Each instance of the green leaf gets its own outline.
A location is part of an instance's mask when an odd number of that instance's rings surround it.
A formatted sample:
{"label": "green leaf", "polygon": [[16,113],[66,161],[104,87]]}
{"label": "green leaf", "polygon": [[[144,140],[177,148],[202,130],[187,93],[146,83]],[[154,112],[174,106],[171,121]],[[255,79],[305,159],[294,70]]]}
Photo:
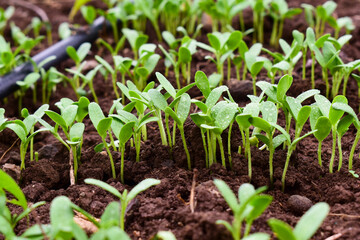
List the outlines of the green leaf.
{"label": "green leaf", "polygon": [[168,231],[160,231],[156,234],[156,238],[163,240],[176,240],[176,238],[172,232]]}
{"label": "green leaf", "polygon": [[85,117],[87,116],[88,112],[88,106],[90,103],[90,101],[85,97],[80,97],[80,98],[77,103],[78,107],[78,108],[75,120],[78,122],[82,122]]}
{"label": "green leaf", "polygon": [[99,187],[112,194],[118,198],[121,199],[122,197],[121,193],[115,188],[108,184],[102,181],[96,179],[88,178],[83,181],[87,184],[89,184],[94,185]]}
{"label": "green leaf", "polygon": [[307,99],[318,94],[320,94],[320,91],[317,89],[312,89],[308,90],[302,93],[296,97],[296,100],[300,102],[301,103]]}
{"label": "green leaf", "polygon": [[204,72],[200,71],[197,71],[195,75],[195,81],[196,85],[202,93],[205,98],[207,99],[211,91],[209,81],[207,77]]}
{"label": "green leaf", "polygon": [[330,121],[327,117],[323,116],[322,116],[317,119],[316,124],[314,128],[315,129],[318,131],[314,133],[314,135],[317,139],[320,143],[321,142],[330,134],[331,128],[332,126]]}
{"label": "green leaf", "polygon": [[62,116],[64,120],[66,123],[67,127],[71,126],[75,120],[76,114],[77,116],[78,106],[76,105],[69,105],[71,106],[67,106],[62,112]]}
{"label": "green leaf", "polygon": [[226,44],[228,47],[228,49],[232,50],[236,49],[239,45],[240,43],[240,39],[242,39],[242,33],[239,31],[233,31],[230,35],[226,43]]}
{"label": "green leaf", "polygon": [[251,74],[253,77],[258,75],[262,68],[264,64],[264,61],[257,61],[251,66],[250,70],[249,68]]}
{"label": "green leaf", "polygon": [[227,203],[233,212],[235,213],[237,212],[239,208],[239,204],[237,199],[234,193],[224,181],[219,179],[214,179],[213,183],[218,189],[220,193]]}
{"label": "green leaf", "polygon": [[208,96],[205,103],[209,110],[210,109],[217,103],[217,102],[221,96],[223,92],[227,91],[228,89],[228,87],[223,85],[224,86],[220,86],[212,90]]}
{"label": "green leaf", "polygon": [[280,102],[284,102],[286,95],[287,92],[291,85],[292,85],[293,79],[292,77],[288,75],[284,75],[279,81],[277,88],[277,100]]}
{"label": "green leaf", "polygon": [[184,47],[180,47],[179,49],[179,53],[178,54],[179,58],[178,59],[180,63],[185,63],[183,64],[189,63],[193,60],[192,59],[191,53],[188,48]]}
{"label": "green leaf", "polygon": [[71,207],[71,202],[67,197],[63,196],[59,196],[54,199],[51,204],[50,211],[50,219],[52,227],[52,230],[53,234],[58,234],[61,232],[65,232],[69,233],[73,230],[72,227],[73,219],[74,215],[73,211]]}
{"label": "green leaf", "polygon": [[79,62],[83,61],[90,50],[91,46],[91,44],[87,42],[81,44],[77,51],[77,55],[79,58]]}
{"label": "green leaf", "polygon": [[69,131],[68,130],[68,126],[66,122],[63,118],[62,116],[57,113],[50,110],[46,111],[45,110],[46,115],[48,115],[54,122],[62,127],[65,132]]}
{"label": "green leaf", "polygon": [[337,109],[343,111],[352,116],[354,120],[354,124],[357,129],[359,129],[360,127],[360,123],[358,118],[354,110],[347,104],[339,102],[336,102],[332,104],[332,108]]}
{"label": "green leaf", "polygon": [[269,138],[263,135],[264,134],[257,133],[259,134],[255,134],[256,138],[257,138],[269,147],[271,143]]}
{"label": "green leaf", "polygon": [[69,45],[66,49],[67,54],[68,54],[73,61],[77,64],[81,62],[81,61],[74,47],[70,46]]}
{"label": "green leaf", "polygon": [[176,91],[175,89],[171,84],[161,73],[157,72],[155,74],[162,87],[174,98],[176,97]]}
{"label": "green leaf", "polygon": [[331,102],[325,97],[321,95],[315,95],[315,99],[316,103],[319,108],[321,112],[324,116],[329,117],[330,108],[331,106]]}
{"label": "green leaf", "polygon": [[165,98],[159,91],[154,89],[150,89],[148,92],[149,96],[155,107],[163,111],[164,111],[167,106],[168,106],[167,102]]}
{"label": "green leaf", "polygon": [[265,120],[259,117],[252,117],[250,118],[249,119],[250,123],[256,127],[257,127],[266,132],[266,133],[270,133],[272,130],[272,128],[270,124]]}
{"label": "green leaf", "polygon": [[[329,112],[329,120],[331,121],[332,125],[335,125],[340,119],[343,116],[344,112],[344,111],[336,109],[334,109],[331,105]],[[337,102],[345,104],[349,103],[346,97],[341,95],[339,95],[334,98],[332,103],[336,103]]]}
{"label": "green leaf", "polygon": [[303,106],[300,110],[298,114],[298,116],[296,120],[296,124],[300,127],[302,127],[308,119],[310,115],[311,111],[311,106]]}
{"label": "green leaf", "polygon": [[252,206],[252,210],[248,213],[246,217],[246,221],[250,221],[250,222],[258,218],[267,208],[271,203],[273,199],[271,196],[267,195],[258,195],[260,196],[256,196],[253,200],[250,201],[249,205]]}
{"label": "green leaf", "polygon": [[339,121],[337,125],[337,131],[340,137],[342,137],[348,130],[350,126],[353,122],[354,120],[352,116],[351,115],[347,115]]}
{"label": "green leaf", "polygon": [[7,174],[2,170],[0,168],[0,190],[5,190],[13,195],[15,197],[12,199],[8,201],[11,203],[17,205],[23,208],[24,210],[28,208],[27,202],[25,196],[20,188],[14,180]]}
{"label": "green leaf", "polygon": [[126,201],[129,202],[133,199],[140,193],[153,186],[156,185],[160,184],[161,181],[156,179],[151,178],[147,178],[149,179],[146,179],[137,184],[128,194],[126,198]]}
{"label": "green leaf", "polygon": [[268,222],[272,230],[276,235],[279,240],[299,240],[293,232],[291,226],[290,226],[286,223],[280,220],[274,219],[270,219]]}
{"label": "green leaf", "polygon": [[82,137],[84,132],[85,126],[83,123],[75,123],[71,128],[69,132],[70,139],[69,140],[74,142],[79,141]]}
{"label": "green leaf", "polygon": [[326,203],[322,202],[316,204],[309,209],[301,218],[297,224],[294,229],[294,233],[297,238],[297,240],[308,240],[313,236],[324,220],[328,214],[330,209],[329,205]]}
{"label": "green leaf", "polygon": [[107,134],[107,132],[111,126],[112,120],[112,118],[108,117],[109,118],[105,118],[101,120],[100,120],[97,126],[97,128],[96,128],[100,136],[104,139],[106,138]]}
{"label": "green leaf", "polygon": [[208,39],[211,47],[215,49],[215,51],[220,51],[221,49],[221,44],[219,39],[214,34],[210,33],[208,34],[207,35]]}
{"label": "green leaf", "polygon": [[189,95],[190,94],[184,93],[181,97],[178,104],[177,109],[177,114],[179,117],[180,122],[181,120],[182,125],[184,124],[189,114],[191,105],[191,99]]}
{"label": "green leaf", "polygon": [[211,110],[211,115],[212,117],[215,121],[215,125],[221,129],[223,131],[227,128],[234,119],[235,114],[237,111],[238,104],[234,103],[230,103],[223,101],[221,101],[216,104]]}
{"label": "green leaf", "polygon": [[270,123],[276,123],[277,121],[278,116],[278,112],[277,108],[273,102],[267,101],[266,102],[262,102],[260,105],[260,109],[262,113],[262,118],[266,121]]}
{"label": "green leaf", "polygon": [[107,61],[100,57],[101,56],[96,55],[95,58],[99,63],[103,65],[106,70],[111,74],[114,74],[115,72],[115,71]]}
{"label": "green leaf", "polygon": [[235,118],[238,124],[241,128],[246,129],[250,127],[251,125],[250,121],[249,123],[249,118],[250,118],[253,116],[249,114],[245,114],[243,113],[238,115],[237,114],[236,118]]}
{"label": "green leaf", "polygon": [[105,118],[105,117],[100,107],[97,103],[93,102],[89,104],[88,108],[89,112],[89,116],[91,121],[96,129],[98,129],[98,125],[101,120]]}
{"label": "green leaf", "polygon": [[135,122],[131,122],[127,123],[121,128],[119,138],[120,145],[124,146],[126,142],[130,139],[133,134],[133,129],[135,125]]}

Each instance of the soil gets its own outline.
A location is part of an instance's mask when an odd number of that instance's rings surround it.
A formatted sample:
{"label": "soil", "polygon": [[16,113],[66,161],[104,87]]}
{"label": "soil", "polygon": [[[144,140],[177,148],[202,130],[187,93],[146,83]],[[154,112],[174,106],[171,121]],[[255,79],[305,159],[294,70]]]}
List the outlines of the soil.
{"label": "soil", "polygon": [[[234,125],[231,141],[232,149],[233,169],[226,169],[217,163],[206,169],[200,131],[188,117],[185,126],[185,134],[192,161],[193,171],[187,170],[186,158],[179,133],[171,155],[168,148],[161,145],[157,124],[149,124],[149,139],[141,145],[141,162],[135,162],[135,150],[127,145],[125,155],[125,184],[121,184],[118,178],[112,180],[109,160],[105,152],[95,153],[94,148],[101,140],[89,119],[85,119],[86,129],[77,185],[70,186],[69,179],[68,151],[50,133],[41,133],[35,139],[35,148],[39,153],[39,162],[26,162],[26,169],[20,175],[17,169],[20,164],[19,143],[11,147],[18,137],[9,130],[4,130],[0,135],[0,155],[10,149],[0,161],[0,165],[18,181],[29,202],[47,201],[45,205],[38,208],[30,215],[30,225],[37,223],[49,223],[49,209],[51,201],[57,196],[63,195],[98,218],[110,202],[116,200],[113,196],[97,187],[84,184],[85,178],[96,178],[107,182],[119,190],[130,189],[142,180],[150,177],[162,180],[160,184],[151,188],[138,196],[131,205],[126,217],[126,232],[134,239],[150,239],[160,230],[171,230],[179,240],[201,239],[212,240],[231,239],[229,232],[221,225],[215,224],[218,219],[231,221],[233,217],[229,208],[212,182],[216,178],[224,179],[235,193],[240,185],[249,181],[247,169],[247,160],[236,152],[242,141],[238,128]],[[277,149],[274,156],[274,186],[267,191],[273,198],[273,202],[261,217],[254,222],[251,231],[272,233],[266,221],[271,218],[281,219],[294,227],[302,214],[312,205],[320,201],[327,202],[331,207],[331,212],[313,238],[317,240],[322,240],[338,234],[336,239],[360,239],[360,179],[352,176],[347,170],[347,160],[356,131],[352,126],[342,139],[345,162],[341,170],[330,174],[328,170],[332,140],[328,137],[323,143],[323,168],[319,167],[317,160],[317,140],[313,137],[309,137],[300,142],[292,156],[286,180],[286,192],[281,191],[281,176],[286,156],[285,150]],[[340,0],[336,11],[337,17],[350,16],[356,25],[352,39],[342,52],[342,58],[351,61],[360,58],[360,28],[359,1]],[[251,182],[255,187],[269,186],[268,152],[252,147],[253,175]],[[52,0],[42,1],[29,1],[44,9],[48,14],[54,29],[62,22],[67,20],[67,15],[73,3],[69,1],[56,2]],[[110,81],[105,81],[99,75],[95,80],[95,89],[103,109],[108,110],[115,98]],[[243,107],[248,101],[246,95],[252,93],[251,82],[231,80],[225,81],[238,104]],[[301,65],[294,69],[294,82],[288,94],[295,96],[310,88],[310,79],[301,80]],[[207,52],[200,50],[194,57],[192,77],[197,70],[202,70],[209,76],[217,67],[203,59]],[[291,21],[285,21],[284,38],[290,42],[293,28],[304,32],[307,26],[302,15]],[[354,79],[350,79],[347,94],[351,107],[359,109],[358,89]],[[56,110],[54,103],[64,96],[76,100],[75,94],[60,84],[51,99],[51,109]],[[31,19],[34,13],[19,6],[13,19],[22,29],[27,25],[21,19]],[[6,110],[7,117],[15,117],[17,113],[17,100],[10,96],[7,104],[1,104]],[[316,78],[316,86],[324,95],[325,85],[321,79],[321,69],[317,67]],[[24,99],[25,106],[32,112],[42,103],[31,104],[31,92]],[[318,5],[325,1],[296,0],[289,3],[290,7],[299,6],[303,2]],[[195,206],[193,214],[190,208],[190,197],[193,181],[195,181]],[[354,163],[354,170],[360,173],[359,148],[356,149]],[[265,29],[265,39],[269,39],[271,31],[271,20],[266,18]],[[120,173],[120,153],[113,152],[116,165],[116,172]],[[29,226],[22,220],[15,230],[20,234]],[[68,60],[61,64],[60,69],[73,67],[72,61]],[[191,89],[190,93],[193,98],[201,95],[197,89]],[[155,71],[165,72],[162,59]],[[119,55],[131,55],[128,45]],[[99,53],[100,49],[94,48],[91,53],[92,57]],[[251,23],[250,14],[246,13],[246,25]],[[227,144],[227,131],[223,133],[224,145]],[[267,80],[266,73],[262,72],[259,79]],[[309,124],[305,124],[303,134],[310,130]],[[148,33],[154,39],[152,28],[148,27]],[[154,73],[148,81],[157,81]],[[334,169],[337,169],[338,156],[336,156]],[[174,76],[170,73],[169,80],[174,82]],[[284,119],[280,117],[280,125],[284,125]],[[54,41],[59,40],[55,31]],[[236,76],[233,68],[231,78]],[[4,7],[7,3],[1,2],[0,6]],[[11,207],[14,212],[18,211],[16,207]],[[76,21],[81,21],[78,15]],[[110,59],[109,55],[104,57]]]}

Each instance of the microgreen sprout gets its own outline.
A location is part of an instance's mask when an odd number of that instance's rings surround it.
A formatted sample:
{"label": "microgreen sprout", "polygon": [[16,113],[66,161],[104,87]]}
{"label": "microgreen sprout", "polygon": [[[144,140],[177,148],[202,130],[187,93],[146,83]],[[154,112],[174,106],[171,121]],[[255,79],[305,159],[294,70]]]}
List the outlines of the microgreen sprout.
{"label": "microgreen sprout", "polygon": [[93,179],[85,179],[85,183],[94,185],[99,187],[109,192],[114,195],[114,196],[119,198],[120,202],[117,206],[120,211],[120,220],[119,225],[122,230],[124,230],[125,224],[125,216],[129,203],[140,193],[153,186],[160,184],[160,180],[150,178],[144,180],[139,183],[129,192],[125,189],[122,194],[115,188],[106,183],[99,180]]}
{"label": "microgreen sprout", "polygon": [[332,148],[332,152],[329,167],[329,172],[332,173],[333,171],[333,167],[335,156],[335,152],[336,148],[337,138],[339,134],[337,131],[337,127],[342,116],[343,116],[344,112],[343,110],[336,109],[332,107],[332,104],[336,103],[340,103],[347,104],[347,100],[345,96],[339,95],[334,98],[332,103],[322,95],[316,95],[315,97],[316,103],[320,110],[321,114],[329,119],[331,124],[331,129],[333,141]]}
{"label": "microgreen sprout", "polygon": [[20,145],[20,157],[21,163],[20,170],[26,169],[25,168],[25,158],[29,144],[31,143],[31,160],[33,160],[33,156],[32,141],[33,137],[40,132],[48,130],[43,128],[36,130],[38,131],[34,131],[34,126],[39,118],[41,118],[49,107],[47,104],[42,106],[32,115],[28,113],[27,109],[23,110],[23,114],[25,118],[23,121],[19,120],[9,121],[2,125],[3,128],[5,126],[15,132],[16,134],[19,138],[21,142]]}
{"label": "microgreen sprout", "polygon": [[15,8],[13,6],[9,6],[9,7],[5,9],[1,8],[0,9],[0,33],[2,36],[5,28],[6,28],[8,20],[12,17],[15,11]]}
{"label": "microgreen sprout", "polygon": [[112,118],[110,117],[105,117],[103,113],[103,112],[98,104],[94,102],[91,102],[88,107],[89,115],[90,119],[97,131],[101,138],[108,155],[110,162],[111,166],[112,176],[115,180],[116,176],[115,167],[112,155],[109,148],[107,141],[106,143],[106,138],[110,129],[112,122]]}
{"label": "microgreen sprout", "polygon": [[301,217],[299,221],[296,225],[294,229],[289,225],[281,220],[275,219],[270,219],[268,222],[272,230],[276,235],[279,240],[309,240],[313,236],[324,220],[328,214],[330,209],[329,204],[322,202],[314,205]]}
{"label": "microgreen sprout", "polygon": [[[223,220],[219,220],[215,223],[219,224],[223,224],[230,232],[234,240],[247,239],[252,239],[265,240],[270,239],[268,235],[264,233],[258,233],[251,235],[249,235],[253,221],[257,219],[266,209],[272,201],[272,196],[266,195],[259,194],[263,192],[268,188],[263,187],[256,189],[250,184],[246,183],[240,186],[238,192],[238,198],[236,196],[225,182],[219,179],[215,179],[214,182],[215,185],[226,202],[229,206],[233,213],[234,217],[232,224]],[[245,229],[242,231],[243,222],[245,222]]]}
{"label": "microgreen sprout", "polygon": [[349,170],[349,173],[355,178],[359,178],[359,174],[358,174],[353,170]]}
{"label": "microgreen sprout", "polygon": [[264,27],[264,19],[267,13],[266,12],[268,8],[269,10],[269,5],[271,1],[267,0],[258,0],[254,1],[250,1],[250,5],[253,11],[253,17],[254,31],[253,38],[254,42],[256,42],[263,43],[264,39],[264,33],[263,35]]}
{"label": "microgreen sprout", "polygon": [[270,4],[270,15],[274,20],[272,32],[270,40],[270,44],[273,46],[277,46],[277,45],[279,41],[282,36],[284,23],[285,19],[290,18],[292,18],[297,15],[301,13],[303,11],[299,8],[288,8],[288,3],[284,0],[272,0]]}
{"label": "microgreen sprout", "polygon": [[264,64],[264,59],[258,56],[259,55],[262,48],[262,44],[258,43],[256,43],[245,53],[244,58],[245,62],[248,69],[252,78],[253,86],[253,95],[257,96],[256,91],[256,80],[257,76],[260,72]]}
{"label": "microgreen sprout", "polygon": [[40,74],[35,72],[27,75],[23,81],[17,81],[16,84],[21,87],[20,88],[18,91],[18,108],[19,112],[21,111],[22,107],[23,98],[27,89],[32,88],[33,90],[33,100],[35,104],[36,102],[36,94],[35,85],[37,81],[40,77]]}

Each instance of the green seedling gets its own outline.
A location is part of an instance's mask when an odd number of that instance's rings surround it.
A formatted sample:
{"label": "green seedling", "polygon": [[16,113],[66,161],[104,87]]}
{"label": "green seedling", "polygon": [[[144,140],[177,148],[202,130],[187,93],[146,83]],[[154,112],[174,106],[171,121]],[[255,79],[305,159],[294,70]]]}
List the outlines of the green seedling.
{"label": "green seedling", "polygon": [[69,16],[69,20],[72,21],[76,14],[81,8],[83,6],[92,0],[76,0],[74,3],[74,4],[70,12]]}
{"label": "green seedling", "polygon": [[[17,93],[18,97],[18,108],[19,112],[20,112],[22,108],[23,98],[25,95],[26,91],[30,88],[35,89],[35,85],[37,81],[40,77],[40,74],[35,72],[27,75],[23,81],[17,81],[16,84],[21,87],[20,88]],[[33,90],[33,99],[36,103],[36,95],[34,95],[35,90],[34,92]]]}
{"label": "green seedling", "polygon": [[[140,47],[139,52],[139,57],[138,61],[132,61],[133,68],[131,72],[127,67],[122,67],[123,70],[127,73],[130,78],[135,84],[137,88],[141,91],[143,91],[146,86],[147,81],[150,75],[154,70],[161,56],[155,53],[156,45],[154,44],[144,44]],[[119,65],[122,66],[126,66],[128,65],[124,65],[125,63]]]}
{"label": "green seedling", "polygon": [[[189,95],[187,93],[183,93],[180,97],[180,99],[177,104],[175,108],[175,112],[171,107],[166,107],[165,112],[167,114],[171,116],[176,123],[181,135],[182,140],[184,149],[187,157],[188,169],[191,170],[191,160],[189,152],[187,147],[184,130],[184,124],[186,120],[189,115],[191,103],[191,99]],[[171,139],[171,137],[168,138]]]}
{"label": "green seedling", "polygon": [[[70,46],[67,47],[66,50],[67,53],[74,62],[77,70],[80,71],[82,62],[83,62],[85,58],[88,54],[90,50],[91,46],[91,44],[87,42],[81,44],[79,48],[76,51],[74,47]],[[76,92],[77,92],[77,88],[78,90],[80,86],[79,76],[77,75],[75,75],[71,82],[73,83],[71,84]]]}
{"label": "green seedling", "polygon": [[[0,233],[7,239],[17,239],[17,237],[14,230],[19,221],[26,217],[35,209],[40,206],[45,204],[45,202],[39,202],[35,203],[30,206],[29,205],[24,194],[21,189],[13,179],[3,171],[0,168]],[[15,205],[21,207],[22,212],[12,214],[7,204]],[[13,198],[8,200],[7,196],[7,192],[11,194]]]}
{"label": "green seedling", "polygon": [[251,159],[250,138],[250,131],[249,131],[251,124],[249,120],[252,117],[256,117],[259,115],[260,109],[260,104],[257,102],[251,102],[245,106],[242,113],[236,116],[236,122],[237,122],[242,135],[243,143],[243,147],[245,150],[245,157],[247,157],[248,161],[248,174],[250,181],[252,177],[252,163]]}
{"label": "green seedling", "polygon": [[321,95],[317,95],[316,94],[315,99],[317,105],[320,110],[321,115],[326,117],[330,120],[331,124],[331,129],[333,141],[332,148],[332,152],[329,167],[329,172],[332,173],[333,171],[333,167],[335,156],[337,138],[339,135],[338,131],[337,133],[337,128],[340,120],[344,113],[344,111],[340,110],[338,110],[332,107],[333,104],[338,102],[339,103],[347,104],[347,98],[341,95],[335,97],[331,103],[328,99]]}
{"label": "green seedling", "polygon": [[9,8],[3,9],[5,8],[0,8],[0,35],[4,36],[3,35],[4,31],[7,25],[8,21],[13,15],[15,11],[15,8],[12,6],[7,7]]}
{"label": "green seedling", "polygon": [[330,16],[327,21],[330,26],[335,29],[334,33],[334,37],[335,39],[339,38],[339,34],[341,30],[341,29],[345,28],[345,34],[349,34],[355,29],[355,25],[353,23],[352,19],[349,17],[342,17],[337,19],[331,16]]}
{"label": "green seedling", "polygon": [[270,40],[270,44],[273,46],[277,47],[279,41],[282,36],[284,23],[285,19],[290,19],[297,15],[298,15],[303,11],[299,8],[288,8],[288,3],[284,0],[275,0],[270,3],[270,15],[274,20],[272,32]]}
{"label": "green seedling", "polygon": [[[252,239],[261,240],[266,240],[270,239],[270,235],[263,233],[257,233],[249,235],[253,221],[257,219],[266,209],[272,201],[272,197],[269,195],[265,195],[259,194],[263,192],[268,188],[264,187],[256,189],[252,185],[247,183],[243,184],[239,187],[238,193],[238,197],[234,194],[228,185],[223,181],[219,179],[215,179],[214,182],[215,185],[226,202],[229,206],[233,213],[234,217],[232,224],[223,220],[219,220],[215,223],[224,225],[230,232],[234,240],[248,240]],[[245,229],[242,231],[243,222],[245,222]]]}
{"label": "green seedling", "polygon": [[[165,64],[168,69],[172,65],[174,69],[177,86],[178,90],[181,88],[180,77],[180,68],[183,76],[183,86],[185,83],[190,84],[190,75],[192,56],[196,51],[196,41],[188,37],[184,37],[181,42],[181,45],[178,52],[172,49],[168,52],[160,45],[158,45],[161,50],[164,54],[166,58],[165,59]],[[177,41],[171,43],[175,45]],[[167,35],[167,39],[169,38]]]}
{"label": "green seedling", "polygon": [[99,187],[107,191],[112,194],[120,200],[120,204],[118,201],[114,206],[119,210],[112,213],[120,212],[120,218],[119,225],[122,230],[124,230],[125,226],[125,216],[127,208],[130,202],[140,193],[153,186],[160,184],[160,180],[150,178],[144,180],[139,183],[129,192],[125,189],[122,194],[116,189],[108,184],[99,180],[93,179],[85,179],[85,183],[94,185]]}
{"label": "green seedling", "polygon": [[97,131],[101,138],[110,160],[111,168],[112,172],[112,176],[115,180],[116,176],[115,167],[112,155],[109,148],[107,141],[106,143],[106,138],[111,127],[112,122],[112,118],[110,117],[105,117],[103,113],[103,112],[98,104],[94,102],[93,102],[88,105],[89,115],[90,119]]}
{"label": "green seedling", "polygon": [[297,143],[306,137],[316,133],[319,129],[316,129],[301,136],[301,133],[304,125],[307,121],[310,115],[311,111],[311,107],[306,105],[302,106],[300,101],[296,98],[291,97],[287,96],[286,99],[287,106],[292,117],[295,121],[295,132],[293,140],[291,142],[291,137],[289,133],[279,126],[278,125],[274,125],[276,129],[280,131],[282,135],[286,140],[288,147],[287,151],[287,155],[283,172],[282,179],[282,190],[285,191],[285,183],[286,175],[290,160],[292,153],[295,151]]}
{"label": "green seedling", "polygon": [[14,131],[19,138],[21,142],[20,145],[20,155],[21,163],[20,170],[26,169],[25,168],[25,158],[29,144],[31,143],[31,160],[33,160],[33,156],[32,141],[36,134],[43,131],[47,131],[48,130],[43,128],[36,130],[38,131],[34,131],[34,126],[36,123],[38,118],[41,118],[49,107],[47,104],[42,106],[32,115],[29,115],[26,109],[22,112],[24,112],[25,119],[23,121],[19,120],[12,121],[6,122],[6,127]]}
{"label": "green seedling", "polygon": [[123,28],[122,31],[123,34],[127,40],[129,42],[134,54],[134,60],[137,60],[138,58],[138,52],[141,46],[147,42],[149,37],[146,35],[139,32],[138,31],[125,28]]}
{"label": "green seedling", "polygon": [[153,26],[155,30],[157,37],[160,42],[162,41],[162,38],[159,25],[158,22],[158,20],[160,12],[160,3],[155,2],[151,0],[134,0],[135,8],[141,11],[143,15],[144,15],[149,19]]}
{"label": "green seedling", "polygon": [[65,39],[71,36],[72,32],[70,28],[70,27],[69,23],[65,22],[64,22],[60,24],[58,28],[58,34],[60,38],[61,39]]}
{"label": "green seedling", "polygon": [[[121,178],[121,182],[124,183],[124,163],[125,149],[125,145],[130,139],[133,135],[134,131],[133,129],[135,126],[136,121],[131,121],[123,122],[115,115],[108,115],[113,118],[111,125],[111,128],[118,140],[119,149],[121,153],[121,172],[120,174]],[[118,113],[120,114],[125,115],[125,113]],[[133,117],[137,120],[135,116]],[[133,116],[130,112],[129,116],[130,114]]]}
{"label": "green seedling", "polygon": [[345,64],[342,64],[335,66],[334,71],[335,69],[335,74],[333,74],[332,87],[332,97],[334,97],[338,94],[341,83],[343,82],[343,90],[342,95],[346,96],[346,91],[349,78],[351,73],[356,69],[360,67],[360,60],[356,60]]}
{"label": "green seedling", "polygon": [[[77,92],[81,92],[88,84],[88,86],[93,97],[95,102],[98,103],[98,99],[94,89],[93,83],[93,79],[94,79],[97,73],[97,72],[104,66],[100,64],[95,67],[95,68],[91,70],[85,75],[80,72],[79,72],[76,70],[68,69],[67,71],[73,74],[75,75],[73,76],[79,76],[83,81],[83,82],[77,91]],[[80,71],[82,70],[80,69],[79,69]]]}
{"label": "green seedling", "polygon": [[182,20],[180,16],[181,16],[183,8],[181,3],[183,2],[181,1],[164,1],[160,4],[159,8],[161,9],[160,18],[162,23],[164,23],[165,27],[166,30],[175,35],[177,26],[180,26]]}
{"label": "green seedling", "polygon": [[96,18],[96,11],[95,7],[90,5],[91,6],[82,6],[80,9],[82,15],[85,20],[89,25],[93,24],[93,23]]}
{"label": "green seedling", "polygon": [[241,40],[239,41],[238,52],[240,54],[236,55],[232,55],[233,64],[235,65],[236,71],[236,76],[239,81],[240,79],[240,69],[243,68],[242,72],[243,70],[242,80],[244,80],[246,79],[247,69],[245,61],[245,52],[249,51],[249,47],[248,49],[246,42],[243,40]]}
{"label": "green seedling", "polygon": [[254,30],[253,39],[254,43],[256,42],[263,43],[264,39],[264,35],[263,31],[264,25],[264,19],[267,14],[266,12],[269,8],[270,0],[256,0],[254,1],[250,1],[250,5],[253,11],[253,18]]}
{"label": "green seedling", "polygon": [[332,104],[332,108],[333,108],[337,110],[345,112],[353,118],[353,122],[352,122],[357,130],[356,136],[355,137],[354,142],[350,151],[348,167],[350,171],[351,170],[353,166],[353,157],[357,146],[360,139],[360,123],[358,118],[356,114],[352,108],[349,105],[339,101]]}
{"label": "green seedling", "polygon": [[328,214],[330,209],[329,204],[322,202],[314,205],[301,217],[299,221],[296,225],[294,229],[289,225],[281,220],[275,219],[270,219],[268,222],[272,230],[276,235],[279,240],[309,240],[316,232]]}
{"label": "green seedling", "polygon": [[257,76],[260,72],[264,64],[264,59],[260,57],[259,56],[260,52],[262,48],[262,44],[258,43],[256,43],[245,53],[244,57],[245,63],[251,75],[253,84],[253,95],[257,96],[256,91],[256,80]]}
{"label": "green seedling", "polygon": [[[292,72],[296,64],[302,56],[301,47],[297,40],[294,40],[290,46],[285,40],[281,39],[277,42],[279,42],[281,48],[284,53],[284,55],[283,55],[279,53],[274,53],[266,49],[262,49],[274,58],[274,62],[276,66],[275,70],[280,69],[287,69],[287,73],[292,76]],[[284,65],[286,63],[280,63],[282,62],[286,62],[288,64]]]}
{"label": "green seedling", "polygon": [[[209,59],[215,63],[217,67],[217,72],[222,75],[220,82],[221,86],[224,78],[223,65],[227,59],[230,64],[230,59],[231,55],[235,49],[239,47],[239,40],[242,39],[242,33],[239,31],[235,31],[231,33],[228,32],[224,33],[214,32],[207,35],[210,45],[210,46],[203,43],[198,42],[196,45],[215,54],[215,59],[209,55],[205,58]],[[232,68],[228,68],[229,72]],[[229,73],[228,76],[229,79]]]}
{"label": "green seedling", "polygon": [[[81,157],[81,152],[83,140],[83,135],[85,126],[82,122],[83,118],[87,115],[87,107],[89,104],[89,100],[83,96],[76,104],[72,100],[64,98],[62,99],[56,104],[60,110],[61,114],[49,110],[45,111],[46,115],[56,123],[54,127],[44,121],[40,121],[41,124],[54,135],[54,137],[58,140],[68,149],[69,153],[70,177],[70,184],[73,185],[77,180],[77,172]],[[58,130],[60,126],[65,135],[65,141],[61,136]]]}
{"label": "green seedling", "polygon": [[328,41],[327,40],[324,44],[322,48],[322,52],[315,46],[314,45],[313,50],[315,53],[315,57],[318,63],[321,65],[322,69],[322,75],[324,82],[325,80],[326,88],[326,97],[329,97],[330,87],[328,79],[328,71],[331,66],[332,62],[338,57],[340,50],[336,50],[333,44]]}
{"label": "green seedling", "polygon": [[12,21],[10,25],[11,29],[11,34],[14,41],[17,44],[21,47],[24,52],[25,56],[29,57],[31,52],[33,48],[39,44],[44,38],[43,36],[40,36],[33,39],[33,38],[28,37],[22,32],[20,28],[16,26]]}
{"label": "green seedling", "polygon": [[268,146],[269,152],[269,165],[270,181],[272,185],[273,183],[273,157],[274,151],[277,146],[276,142],[273,136],[274,129],[273,125],[276,124],[278,116],[277,113],[277,109],[274,103],[269,101],[265,101],[267,102],[262,102],[260,105],[260,110],[262,114],[262,118],[258,117],[250,117],[248,120],[250,124],[266,133],[266,136],[260,133],[255,134],[256,137]]}

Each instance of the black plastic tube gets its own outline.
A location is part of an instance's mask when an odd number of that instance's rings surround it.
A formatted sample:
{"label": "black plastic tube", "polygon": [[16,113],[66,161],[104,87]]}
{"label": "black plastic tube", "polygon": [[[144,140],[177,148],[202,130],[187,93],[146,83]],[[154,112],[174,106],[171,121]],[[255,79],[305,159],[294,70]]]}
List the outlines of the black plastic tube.
{"label": "black plastic tube", "polygon": [[[60,63],[68,58],[66,51],[67,46],[72,46],[76,49],[84,42],[91,42],[95,41],[98,37],[101,30],[110,26],[107,22],[103,17],[98,17],[94,22],[92,26],[87,31],[79,32],[76,34],[55,44],[36,55],[31,59],[38,64],[45,59],[50,56],[55,56],[55,59],[46,63],[43,68],[47,70],[52,66],[54,66]],[[33,66],[30,61],[23,64],[17,67],[11,72],[1,77],[0,78],[0,98],[5,98],[20,87],[15,83],[18,81],[22,81],[29,73],[33,72]]]}

